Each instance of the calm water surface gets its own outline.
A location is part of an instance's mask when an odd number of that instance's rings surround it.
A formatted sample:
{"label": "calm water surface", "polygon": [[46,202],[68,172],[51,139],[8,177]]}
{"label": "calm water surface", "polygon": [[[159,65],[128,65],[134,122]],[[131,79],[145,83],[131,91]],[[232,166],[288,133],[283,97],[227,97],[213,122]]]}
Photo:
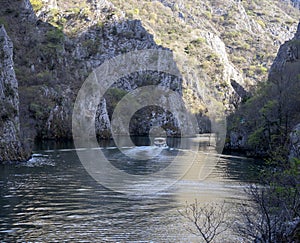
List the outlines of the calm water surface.
{"label": "calm water surface", "polygon": [[[187,176],[167,190],[148,196],[130,196],[118,193],[105,188],[98,183],[87,173],[70,144],[55,144],[48,143],[37,146],[34,157],[28,162],[15,165],[0,165],[0,236],[1,242],[141,242],[199,242],[199,240],[185,230],[186,223],[178,213],[178,209],[184,208],[186,201],[191,202],[196,198],[201,202],[216,202],[225,200],[234,202],[245,199],[243,188],[253,179],[258,168],[255,161],[236,156],[221,156],[218,163],[204,180],[200,180]],[[100,145],[103,152],[118,168],[131,173],[151,173],[165,166],[154,162],[141,164],[124,160],[119,150],[110,143],[104,143]],[[176,156],[176,141],[166,150],[162,156],[169,157]],[[139,144],[147,145],[142,139]],[[141,148],[132,148],[133,152]],[[232,238],[227,242],[233,242]]]}

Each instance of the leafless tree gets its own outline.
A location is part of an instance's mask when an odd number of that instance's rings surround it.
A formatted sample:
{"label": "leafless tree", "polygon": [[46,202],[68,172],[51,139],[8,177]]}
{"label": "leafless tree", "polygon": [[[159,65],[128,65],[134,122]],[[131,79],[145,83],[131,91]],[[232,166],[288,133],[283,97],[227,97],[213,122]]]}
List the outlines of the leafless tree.
{"label": "leafless tree", "polygon": [[208,243],[213,241],[219,235],[228,229],[228,225],[226,221],[226,217],[228,210],[225,206],[225,202],[221,204],[214,203],[212,204],[204,203],[206,204],[200,204],[196,199],[195,202],[191,204],[187,203],[185,209],[179,211],[179,214],[188,221],[188,225],[186,227],[187,231],[197,236],[201,237],[204,241]]}
{"label": "leafless tree", "polygon": [[[296,182],[289,182],[289,185],[283,185],[270,183],[268,186],[259,186],[255,185],[249,186],[246,190],[246,192],[249,196],[250,201],[238,205],[236,214],[237,216],[234,226],[234,231],[242,237],[255,242],[269,243],[284,242],[294,242],[291,236],[299,225],[299,208],[300,204],[299,197],[299,184],[297,187]],[[283,183],[287,183],[286,179]],[[286,178],[289,180],[292,178]]]}

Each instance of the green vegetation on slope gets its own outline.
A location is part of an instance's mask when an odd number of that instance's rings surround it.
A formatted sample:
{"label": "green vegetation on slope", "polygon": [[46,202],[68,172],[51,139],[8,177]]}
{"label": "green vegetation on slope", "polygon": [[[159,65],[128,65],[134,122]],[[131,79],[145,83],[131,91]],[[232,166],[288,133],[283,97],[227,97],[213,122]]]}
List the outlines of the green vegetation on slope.
{"label": "green vegetation on slope", "polygon": [[[294,32],[298,19],[299,11],[285,3],[267,0],[257,1],[230,1],[226,0],[196,1],[187,0],[163,1],[138,0],[118,1],[112,0],[113,5],[105,5],[96,7],[86,1],[75,0],[71,1],[57,1],[57,8],[45,8],[41,13],[41,8],[35,10],[46,21],[59,28],[70,36],[75,36],[90,28],[101,28],[108,22],[118,21],[124,19],[140,19],[144,27],[152,34],[157,44],[169,48],[174,51],[175,56],[182,73],[187,75],[191,71],[195,73],[197,80],[184,80],[184,93],[186,101],[190,104],[193,113],[205,112],[205,103],[195,87],[195,81],[199,87],[204,87],[207,91],[205,95],[213,97],[222,105],[231,111],[236,104],[232,105],[233,93],[229,80],[233,79],[249,90],[260,82],[266,80],[268,71],[275,56],[280,43],[288,38],[288,33]],[[95,52],[99,49],[95,48]]]}
{"label": "green vegetation on slope", "polygon": [[[289,152],[289,135],[294,126],[298,124],[300,120],[300,65],[299,60],[290,57],[297,55],[297,51],[300,47],[300,43],[298,39],[293,39],[282,46],[269,75],[269,80],[265,83],[260,84],[254,96],[246,101],[230,119],[230,125],[229,130],[235,130],[247,135],[247,147],[259,153],[266,152],[270,155],[278,153],[283,154]],[[243,119],[243,123],[239,122]]]}
{"label": "green vegetation on slope", "polygon": [[[284,34],[293,29],[295,30],[298,19],[299,11],[286,4],[275,1],[228,1],[224,0],[204,1],[144,1],[130,0],[128,1],[112,1],[117,8],[125,12],[127,18],[141,19],[147,30],[153,34],[156,42],[173,50],[179,63],[182,58],[187,59],[191,70],[199,70],[205,74],[204,82],[208,89],[214,90],[214,96],[226,106],[229,102],[230,84],[229,80],[235,77],[223,73],[229,72],[226,58],[233,64],[243,79],[243,85],[248,89],[267,79],[267,74],[275,56],[280,43],[285,40]],[[184,88],[193,90],[190,97],[186,97],[189,102],[195,102],[194,108],[203,107],[192,98],[196,95],[191,83]],[[224,43],[226,52],[222,52],[222,43]],[[185,73],[185,67],[180,67],[182,72]],[[213,37],[218,36],[219,40]]]}

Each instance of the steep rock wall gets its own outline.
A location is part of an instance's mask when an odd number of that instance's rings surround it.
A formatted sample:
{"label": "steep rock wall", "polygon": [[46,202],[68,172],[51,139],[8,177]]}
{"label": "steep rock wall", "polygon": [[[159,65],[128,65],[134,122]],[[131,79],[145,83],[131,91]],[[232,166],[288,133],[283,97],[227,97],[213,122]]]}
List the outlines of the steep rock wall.
{"label": "steep rock wall", "polygon": [[0,29],[0,113],[0,162],[7,161],[15,161],[26,160],[29,156],[20,140],[19,106],[18,83],[15,74],[14,70],[13,55],[13,45],[5,30],[4,26],[1,26]]}
{"label": "steep rock wall", "polygon": [[289,137],[300,120],[300,99],[299,101],[300,79],[300,22],[293,38],[281,45],[269,72],[268,81],[263,85],[261,85],[256,95],[243,105],[230,119],[230,131],[227,146],[232,149],[250,149],[254,154],[259,155],[273,152],[278,148],[282,149],[295,138]]}
{"label": "steep rock wall", "polygon": [[[7,21],[16,28],[10,28],[14,41],[18,47],[15,56],[17,75],[20,79],[20,103],[22,130],[29,139],[72,139],[71,124],[73,105],[79,89],[84,81],[93,70],[109,59],[127,52],[135,50],[156,49],[165,49],[155,43],[153,36],[146,31],[140,20],[129,20],[121,19],[115,15],[112,4],[108,2],[87,1],[86,3],[93,11],[87,15],[81,11],[76,16],[66,8],[65,12],[59,13],[57,18],[64,18],[72,24],[80,26],[81,21],[85,27],[75,35],[60,30],[54,23],[51,25],[44,21],[53,21],[51,13],[62,10],[65,6],[58,2],[52,1],[40,9],[38,16],[35,16],[29,1],[23,0],[23,4],[19,5],[14,2],[7,3],[7,8],[14,12],[20,12],[20,15],[6,15]],[[123,94],[141,86],[151,84],[162,85],[182,93],[181,81],[177,78],[171,77],[167,75],[153,72],[142,72],[123,77],[111,87],[121,90]],[[115,102],[121,97],[110,98],[108,101],[106,96],[99,106],[96,116],[96,132],[99,137],[106,138],[110,135],[110,119],[113,112]],[[147,134],[148,128],[143,124],[132,123],[131,132],[139,134]],[[156,114],[158,120],[167,126],[170,117],[165,114]],[[72,20],[79,21],[73,24]],[[97,24],[101,20],[101,25]]]}

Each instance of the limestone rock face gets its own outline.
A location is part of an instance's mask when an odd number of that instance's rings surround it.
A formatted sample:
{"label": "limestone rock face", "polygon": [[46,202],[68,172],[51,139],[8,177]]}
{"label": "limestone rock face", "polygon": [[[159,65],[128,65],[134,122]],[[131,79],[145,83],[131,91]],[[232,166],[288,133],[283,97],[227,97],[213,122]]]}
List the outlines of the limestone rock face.
{"label": "limestone rock face", "polygon": [[106,99],[103,98],[97,110],[96,115],[95,123],[96,131],[96,135],[101,138],[109,138],[111,135],[110,129],[111,127],[110,121],[107,110]]}
{"label": "limestone rock face", "polygon": [[284,43],[280,48],[272,66],[271,67],[269,78],[273,78],[273,75],[275,79],[279,72],[285,74],[289,73],[292,69],[295,74],[299,73],[300,69],[300,48],[299,50],[300,44],[300,24],[299,22],[297,30],[293,39]]}
{"label": "limestone rock face", "polygon": [[[275,41],[282,41],[288,39],[284,34],[294,33],[295,26],[293,23],[288,30],[279,23],[269,21],[269,13],[263,14],[249,11],[248,3],[225,0],[216,5],[207,0],[192,14],[186,2],[167,1],[145,1],[145,6],[140,1],[136,7],[133,1],[128,1],[123,7],[123,1],[105,0],[40,0],[41,6],[36,3],[31,5],[30,0],[6,1],[0,11],[1,16],[8,26],[6,29],[15,46],[14,64],[19,85],[21,130],[27,138],[56,139],[72,139],[71,125],[73,105],[80,87],[91,72],[107,60],[131,51],[150,49],[172,49],[181,74],[194,69],[186,63],[191,63],[202,70],[197,81],[193,78],[184,80],[159,73],[147,72],[136,73],[123,77],[112,85],[116,95],[128,93],[139,87],[150,84],[163,86],[179,93],[192,108],[192,113],[200,117],[201,131],[209,133],[209,121],[205,115],[206,110],[201,100],[208,96],[201,90],[209,90],[216,99],[216,107],[224,105],[227,111],[231,111],[249,95],[249,88],[256,79],[251,76],[258,77],[257,70],[266,73],[262,67],[268,66],[270,57],[253,57],[252,53],[257,46],[262,52]],[[145,117],[142,122],[132,119],[131,132],[138,135],[147,133],[151,124],[164,126],[169,134],[177,133],[170,120],[175,119],[163,111],[153,113],[146,109],[140,113]],[[100,137],[106,137],[110,132],[110,121],[114,106],[122,97],[105,97],[98,107],[95,124],[96,132]],[[264,42],[258,46],[258,35]],[[252,71],[247,67],[250,63],[254,65]],[[140,5],[145,7],[149,9],[139,9]],[[243,38],[238,42],[241,33]],[[185,63],[186,57],[190,61]],[[152,28],[152,22],[156,27]],[[245,78],[245,72],[249,82]],[[258,21],[262,15],[262,20]],[[180,68],[181,56],[182,64]]]}
{"label": "limestone rock face", "polygon": [[[75,25],[85,24],[85,30],[71,37],[66,33],[61,32],[56,28],[45,22],[50,20],[53,4],[44,1],[44,6],[37,14],[39,20],[27,28],[33,30],[27,33],[28,42],[18,54],[17,58],[19,66],[23,67],[22,54],[31,53],[30,62],[30,71],[29,76],[33,79],[25,78],[21,80],[20,95],[23,101],[20,107],[24,124],[23,129],[27,137],[42,139],[72,139],[72,115],[73,105],[80,87],[91,72],[108,60],[124,53],[132,51],[150,49],[166,49],[156,44],[153,37],[144,27],[140,20],[134,20],[118,19],[113,13],[113,5],[106,1],[87,1],[86,6],[91,6],[92,11],[87,16],[79,11],[77,19],[81,19],[81,23],[71,23]],[[154,72],[150,73],[146,71],[125,76],[113,84],[112,88],[118,89],[122,93],[130,92],[136,88],[145,85],[161,85],[182,94],[181,79]],[[110,119],[114,108],[114,104],[118,101],[118,97],[112,97],[108,100],[104,97],[96,112],[95,127],[98,137],[107,139],[110,135]],[[131,131],[138,135],[147,133],[149,129],[149,120],[141,124],[132,123]],[[74,16],[67,11],[61,1],[57,1],[58,11],[63,11],[57,17],[71,21]],[[174,133],[168,123],[171,118],[162,112],[155,116],[161,125],[167,126],[170,134]],[[100,27],[96,22],[108,16]],[[32,40],[36,42],[36,51],[32,51]],[[33,8],[26,5],[26,11]],[[145,117],[150,112],[145,111]]]}
{"label": "limestone rock face", "polygon": [[229,149],[235,149],[237,150],[245,148],[246,142],[247,137],[246,134],[238,133],[233,131],[231,132],[230,133],[230,145],[227,146],[231,148]]}
{"label": "limestone rock face", "polygon": [[15,161],[26,160],[28,157],[28,153],[26,153],[24,148],[20,140],[19,106],[18,85],[14,70],[13,55],[13,46],[12,42],[8,36],[4,27],[2,25],[0,28],[0,162],[7,161]]}
{"label": "limestone rock face", "polygon": [[292,132],[290,134],[290,158],[299,158],[300,160],[300,124],[297,124],[294,128]]}

